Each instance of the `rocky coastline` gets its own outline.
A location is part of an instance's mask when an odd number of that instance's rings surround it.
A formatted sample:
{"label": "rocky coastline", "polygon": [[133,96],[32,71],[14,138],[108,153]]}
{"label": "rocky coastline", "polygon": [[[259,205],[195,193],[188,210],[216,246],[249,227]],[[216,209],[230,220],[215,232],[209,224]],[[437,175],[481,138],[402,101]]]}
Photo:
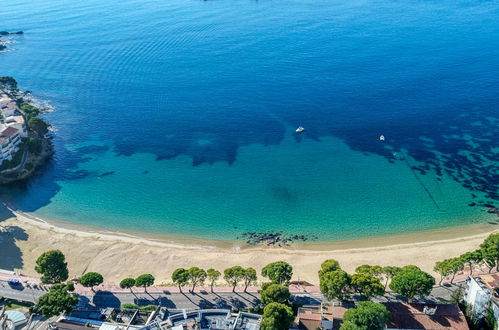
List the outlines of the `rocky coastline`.
{"label": "rocky coastline", "polygon": [[6,117],[4,112],[14,108],[15,116],[22,117],[23,129],[25,134],[16,145],[17,151],[12,155],[11,159],[3,158],[0,164],[0,184],[7,184],[24,180],[30,177],[44,164],[50,159],[53,154],[53,148],[51,140],[51,134],[48,130],[50,126],[39,116],[49,110],[48,109],[36,106],[29,92],[22,91],[17,88],[17,81],[11,77],[0,77],[0,95],[2,98],[3,106],[0,110],[0,114],[1,118],[0,123],[4,128],[9,119],[14,117]]}

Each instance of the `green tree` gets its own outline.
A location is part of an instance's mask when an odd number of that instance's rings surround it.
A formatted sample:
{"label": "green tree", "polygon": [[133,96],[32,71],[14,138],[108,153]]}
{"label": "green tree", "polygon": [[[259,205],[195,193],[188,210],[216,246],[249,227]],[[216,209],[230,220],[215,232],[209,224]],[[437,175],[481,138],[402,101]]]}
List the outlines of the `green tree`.
{"label": "green tree", "polygon": [[381,266],[377,265],[372,266],[367,264],[365,264],[360,266],[355,269],[356,273],[364,273],[369,274],[376,277],[380,279],[383,275],[383,269]]}
{"label": "green tree", "polygon": [[189,272],[187,269],[181,268],[177,268],[172,274],[172,279],[173,283],[177,284],[177,285],[179,289],[181,293],[182,291],[182,286],[185,286],[189,281]]}
{"label": "green tree", "polygon": [[207,270],[207,277],[210,283],[211,292],[213,292],[213,287],[215,282],[220,278],[221,274],[219,271],[212,268],[211,268]]}
{"label": "green tree", "polygon": [[155,279],[153,275],[149,274],[141,274],[143,275],[139,275],[135,280],[135,286],[140,287],[144,287],[144,291],[148,292],[147,291],[147,287],[152,286],[154,283]]}
{"label": "green tree", "polygon": [[349,294],[349,287],[351,282],[351,278],[344,270],[338,269],[340,270],[331,271],[323,273],[320,279],[320,289],[324,296],[329,300],[335,299],[344,300],[348,298]]}
{"label": "green tree", "polygon": [[288,302],[290,297],[290,293],[288,287],[278,284],[271,283],[270,285],[266,286],[260,292],[261,301],[263,305],[267,305],[274,302],[285,304],[289,303]]}
{"label": "green tree", "polygon": [[499,233],[495,233],[488,236],[480,246],[480,250],[482,257],[485,262],[489,267],[489,272],[491,272],[493,267],[499,268]]}
{"label": "green tree", "polygon": [[440,280],[438,284],[441,285],[444,278],[450,275],[451,271],[450,266],[449,259],[447,259],[445,260],[436,262],[433,270],[439,274],[440,276]]}
{"label": "green tree", "polygon": [[59,315],[62,313],[71,311],[73,306],[78,303],[78,298],[68,293],[68,289],[67,285],[61,284],[55,284],[50,288],[49,292],[41,296],[38,300],[37,304],[33,308],[34,313],[43,315],[46,318]]}
{"label": "green tree", "polygon": [[244,292],[248,291],[247,290],[247,287],[256,282],[257,280],[257,273],[255,269],[250,267],[250,268],[245,269],[245,272],[243,276],[244,288]]}
{"label": "green tree", "polygon": [[363,326],[358,326],[350,321],[344,321],[341,325],[340,330],[369,330],[367,327]]}
{"label": "green tree", "polygon": [[459,257],[455,258],[453,258],[449,259],[449,263],[450,273],[452,276],[450,282],[452,284],[455,277],[457,273],[464,270],[464,264],[463,260]]}
{"label": "green tree", "polygon": [[377,330],[381,330],[385,329],[388,323],[391,322],[391,314],[384,305],[368,301],[359,302],[356,308],[348,309],[345,313],[343,319],[346,324],[347,322],[347,328],[342,327],[339,329],[356,329],[351,327],[350,323],[362,329]]}
{"label": "green tree", "polygon": [[468,266],[470,270],[470,276],[473,275],[473,270],[475,266],[482,262],[482,255],[480,250],[474,250],[476,251],[468,252],[464,253],[460,258],[461,258],[464,264],[468,265]]}
{"label": "green tree", "polygon": [[224,278],[227,282],[227,283],[233,287],[231,292],[235,292],[235,288],[240,281],[243,280],[245,273],[245,269],[240,266],[234,266],[224,270]]}
{"label": "green tree", "polygon": [[383,267],[383,272],[385,279],[385,283],[384,285],[385,291],[389,281],[397,274],[401,271],[401,269],[400,267],[392,266],[387,266]]}
{"label": "green tree", "polygon": [[12,76],[1,76],[0,79],[0,88],[12,91],[17,91],[18,87],[17,82]]}
{"label": "green tree", "polygon": [[292,277],[293,270],[291,265],[283,261],[278,261],[269,264],[262,269],[262,276],[269,278],[273,283],[280,284],[288,284]]}
{"label": "green tree", "polygon": [[96,272],[90,272],[85,274],[81,277],[79,281],[82,286],[86,287],[90,287],[92,291],[94,291],[93,287],[99,285],[103,283],[103,276],[100,274]]}
{"label": "green tree", "polygon": [[188,277],[190,282],[192,286],[191,292],[194,292],[195,286],[199,284],[200,285],[204,284],[204,282],[206,279],[207,275],[206,271],[200,268],[196,267],[191,267],[188,271]]}
{"label": "green tree", "polygon": [[39,136],[41,136],[45,135],[48,131],[48,127],[47,123],[40,118],[38,117],[33,117],[29,119],[28,124],[29,129],[34,132]]}
{"label": "green tree", "polygon": [[333,271],[339,270],[341,269],[340,266],[339,262],[333,259],[327,259],[321,264],[321,268],[319,271],[319,279],[322,275],[322,274]]}
{"label": "green tree", "polygon": [[393,291],[407,298],[409,302],[412,302],[415,296],[418,295],[422,296],[427,295],[431,292],[433,285],[435,285],[435,279],[429,274],[421,270],[415,266],[411,265],[402,268],[401,272],[394,276],[389,286]]}
{"label": "green tree", "polygon": [[39,114],[40,114],[40,110],[36,107],[28,103],[23,103],[20,107],[21,110],[25,115],[28,121],[32,118],[35,117]]}
{"label": "green tree", "polygon": [[36,261],[35,271],[36,271],[42,275],[41,279],[43,283],[50,284],[59,283],[68,280],[68,270],[67,265],[64,254],[59,250],[52,250],[43,253]]}
{"label": "green tree", "polygon": [[285,330],[289,329],[290,325],[294,318],[293,312],[289,306],[279,303],[274,302],[267,305],[264,309],[262,319],[260,326],[260,330]]}
{"label": "green tree", "polygon": [[378,278],[369,273],[357,273],[351,276],[351,285],[355,291],[359,293],[362,298],[368,299],[374,296],[381,295],[385,294],[385,289]]}
{"label": "green tree", "polygon": [[119,285],[122,289],[130,289],[130,292],[132,292],[132,288],[135,286],[135,282],[136,282],[134,278],[126,278],[122,280]]}

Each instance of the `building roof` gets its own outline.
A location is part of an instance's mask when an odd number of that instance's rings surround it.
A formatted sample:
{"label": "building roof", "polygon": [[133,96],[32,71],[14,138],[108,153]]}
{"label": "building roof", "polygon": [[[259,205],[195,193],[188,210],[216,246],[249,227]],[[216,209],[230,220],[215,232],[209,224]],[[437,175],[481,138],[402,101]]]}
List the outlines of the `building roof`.
{"label": "building roof", "polygon": [[14,135],[20,131],[16,128],[12,127],[8,127],[0,133],[0,136],[5,137],[10,137]]}
{"label": "building roof", "polygon": [[76,323],[65,320],[60,320],[62,321],[56,322],[53,324],[57,330],[81,330],[98,329],[95,327],[85,325],[87,324]]}
{"label": "building roof", "polygon": [[14,123],[24,124],[24,117],[20,115],[15,115],[13,116],[7,116],[9,117],[5,118],[5,121],[7,124],[16,122]]}
{"label": "building roof", "polygon": [[297,317],[295,319],[293,324],[294,328],[315,330],[316,329],[322,327],[322,321],[331,321],[333,325],[333,329],[338,329],[341,323],[342,318],[344,313],[347,309],[341,306],[323,306],[321,315],[321,306],[305,306],[298,309]]}
{"label": "building roof", "polygon": [[15,326],[20,325],[28,321],[25,315],[19,311],[13,310],[8,310],[10,311],[6,311],[5,314],[9,320],[13,321],[12,322]]}
{"label": "building roof", "polygon": [[[424,329],[441,330],[445,329],[462,330],[469,330],[464,314],[462,312],[456,304],[412,304],[395,302],[393,303],[385,303],[385,305],[392,314],[392,321],[388,328],[405,329]],[[425,312],[428,308],[435,308],[433,316],[431,313]]]}
{"label": "building roof", "polygon": [[17,108],[17,104],[14,102],[8,102],[8,103],[2,106],[2,110],[10,110],[10,111],[18,109]]}

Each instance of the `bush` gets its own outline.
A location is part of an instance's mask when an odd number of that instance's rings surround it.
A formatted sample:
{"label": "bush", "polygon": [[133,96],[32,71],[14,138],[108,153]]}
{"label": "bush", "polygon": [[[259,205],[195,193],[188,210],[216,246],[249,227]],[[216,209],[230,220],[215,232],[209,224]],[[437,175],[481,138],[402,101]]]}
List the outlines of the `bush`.
{"label": "bush", "polygon": [[126,303],[121,305],[121,309],[139,309],[139,306],[135,304],[130,303]]}
{"label": "bush", "polygon": [[39,155],[41,153],[42,149],[42,142],[38,139],[30,138],[27,140],[27,144],[28,150],[29,152],[35,155]]}

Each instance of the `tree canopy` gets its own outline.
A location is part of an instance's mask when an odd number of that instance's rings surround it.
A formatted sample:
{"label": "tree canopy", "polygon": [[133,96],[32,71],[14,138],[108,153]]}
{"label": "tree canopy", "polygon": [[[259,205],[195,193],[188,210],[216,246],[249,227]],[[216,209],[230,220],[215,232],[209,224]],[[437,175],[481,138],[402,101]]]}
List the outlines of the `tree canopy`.
{"label": "tree canopy", "polygon": [[37,303],[33,308],[33,312],[43,315],[46,318],[59,315],[64,312],[70,312],[73,306],[78,303],[78,298],[68,293],[68,286],[64,284],[56,284],[51,287],[48,293],[45,294],[40,297]]}
{"label": "tree canopy", "polygon": [[260,330],[285,330],[289,329],[290,325],[294,318],[293,312],[289,306],[279,303],[274,302],[268,304],[264,309],[262,319],[260,326]]}
{"label": "tree canopy", "polygon": [[499,266],[499,233],[495,233],[488,236],[480,246],[480,250],[482,258],[488,265],[490,271],[495,266],[497,269]]}
{"label": "tree canopy", "polygon": [[380,266],[376,265],[372,266],[372,265],[365,264],[356,268],[356,273],[362,273],[369,274],[375,277],[380,278],[383,274],[383,268]]}
{"label": "tree canopy", "polygon": [[103,283],[103,276],[100,274],[96,272],[90,272],[85,274],[81,277],[79,281],[84,287],[88,287],[92,288]]}
{"label": "tree canopy", "polygon": [[50,284],[59,283],[68,280],[68,270],[67,265],[64,254],[59,250],[52,250],[45,252],[37,259],[35,269],[38,273],[42,274],[41,279],[43,283]]}
{"label": "tree canopy", "polygon": [[449,258],[445,260],[436,262],[436,263],[433,269],[436,272],[440,275],[440,278],[439,285],[441,285],[444,278],[450,275],[451,271],[449,262]]}
{"label": "tree canopy", "polygon": [[154,276],[150,274],[141,274],[143,275],[139,275],[135,280],[135,286],[140,287],[144,287],[144,290],[146,290],[146,288],[153,285],[155,280]]}
{"label": "tree canopy", "polygon": [[274,302],[285,304],[289,301],[290,293],[288,287],[284,286],[280,284],[276,284],[272,283],[264,288],[265,289],[260,290],[260,295],[262,304],[267,305]]}
{"label": "tree canopy", "polygon": [[180,292],[182,292],[182,286],[185,286],[189,281],[189,272],[187,269],[181,268],[177,268],[172,274],[172,280],[179,288]]}
{"label": "tree canopy", "polygon": [[257,281],[257,273],[255,269],[250,267],[250,268],[245,269],[245,272],[243,276],[244,288],[244,292],[246,292],[248,286],[249,286]]}
{"label": "tree canopy", "polygon": [[202,285],[206,279],[207,275],[206,271],[198,267],[191,267],[188,271],[188,278],[192,286],[192,287],[191,291],[194,292],[195,286],[199,284],[200,285]]}
{"label": "tree canopy", "polygon": [[417,266],[410,265],[402,268],[402,269],[398,274],[394,276],[389,286],[393,291],[407,298],[409,302],[412,302],[415,296],[418,295],[422,296],[427,295],[431,292],[433,285],[435,285],[435,279],[429,274],[421,270]]}
{"label": "tree canopy", "polygon": [[1,76],[0,79],[0,88],[8,90],[16,91],[18,87],[17,82],[12,76]]}
{"label": "tree canopy", "polygon": [[387,324],[391,321],[391,314],[384,305],[368,301],[363,301],[358,303],[356,308],[349,309],[345,312],[343,320],[346,324],[344,328],[343,325],[340,329],[344,330],[349,329],[357,329],[353,326],[358,326],[358,329],[381,330],[385,329]]}
{"label": "tree canopy", "polygon": [[40,118],[38,117],[33,117],[28,120],[28,127],[39,136],[42,136],[48,132],[48,124]]}
{"label": "tree canopy", "polygon": [[369,273],[357,273],[351,276],[351,285],[357,293],[359,293],[361,297],[367,299],[379,295],[383,295],[385,292],[384,286],[383,286],[378,278],[373,275]]}
{"label": "tree canopy", "polygon": [[385,291],[389,281],[397,274],[401,271],[401,269],[400,267],[392,266],[386,266],[382,269],[385,277],[385,281],[384,285]]}
{"label": "tree canopy", "polygon": [[335,299],[344,300],[348,298],[349,294],[348,290],[351,282],[351,277],[344,271],[340,269],[338,270],[323,273],[320,279],[320,289],[324,296],[329,300]]}
{"label": "tree canopy", "polygon": [[130,289],[130,291],[132,291],[131,288],[135,286],[136,280],[133,278],[125,278],[120,282],[119,286],[124,289]]}
{"label": "tree canopy", "polygon": [[474,266],[482,262],[482,254],[480,250],[476,250],[471,252],[467,252],[461,255],[460,257],[464,264],[468,265],[468,266],[470,270],[470,275],[472,275]]}
{"label": "tree canopy", "polygon": [[207,270],[207,277],[209,281],[211,290],[213,293],[213,287],[215,282],[219,279],[221,275],[220,271],[211,268]]}
{"label": "tree canopy", "polygon": [[319,277],[320,279],[321,275],[327,272],[335,271],[341,269],[340,266],[339,262],[333,259],[327,259],[321,264],[321,268],[319,271]]}
{"label": "tree canopy", "polygon": [[280,284],[287,284],[292,279],[293,269],[291,265],[283,261],[278,261],[269,264],[264,267],[261,272],[262,276],[269,278],[273,283]]}
{"label": "tree canopy", "polygon": [[232,286],[233,287],[232,291],[234,292],[237,285],[241,280],[243,280],[245,273],[245,269],[240,266],[234,266],[224,270],[224,278],[228,284]]}

